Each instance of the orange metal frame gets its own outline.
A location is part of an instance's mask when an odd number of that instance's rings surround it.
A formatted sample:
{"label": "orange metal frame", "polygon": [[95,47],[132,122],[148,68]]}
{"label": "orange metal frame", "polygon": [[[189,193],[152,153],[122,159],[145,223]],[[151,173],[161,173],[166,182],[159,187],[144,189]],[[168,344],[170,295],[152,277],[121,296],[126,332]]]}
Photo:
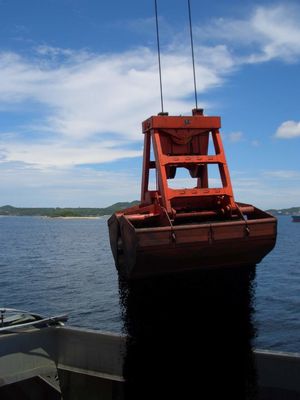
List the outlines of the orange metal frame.
{"label": "orange metal frame", "polygon": [[[165,114],[152,117],[143,122],[144,144],[143,167],[141,194],[141,205],[157,204],[165,209],[169,216],[174,217],[181,212],[190,212],[215,210],[228,214],[237,208],[234,198],[223,146],[219,131],[221,124],[220,117],[212,117],[204,116],[202,110],[195,109],[192,116],[169,116]],[[189,170],[191,176],[197,179],[197,185],[193,188],[172,189],[168,185],[168,180],[175,176],[177,168],[185,168]],[[208,167],[209,163],[218,165],[222,187],[211,188],[209,184]],[[156,190],[149,190],[149,181],[150,169],[156,169],[157,185]],[[210,134],[215,151],[214,155],[208,155],[209,141]],[[150,160],[151,142],[156,160]]]}

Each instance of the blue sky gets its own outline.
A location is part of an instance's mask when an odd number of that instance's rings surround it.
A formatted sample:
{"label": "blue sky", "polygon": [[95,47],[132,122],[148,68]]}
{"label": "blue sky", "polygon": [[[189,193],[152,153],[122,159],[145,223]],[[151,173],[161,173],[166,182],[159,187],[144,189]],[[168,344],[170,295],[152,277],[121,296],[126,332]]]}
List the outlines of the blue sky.
{"label": "blue sky", "polygon": [[[9,204],[16,206],[77,206],[102,207],[118,201],[139,199],[142,145],[141,121],[160,112],[160,104],[153,0],[136,1],[60,0],[0,0],[0,205]],[[236,200],[251,203],[263,208],[300,206],[300,78],[300,4],[296,1],[243,1],[191,0],[192,7],[198,93],[198,100],[207,115],[220,115],[222,119],[222,133]],[[186,0],[158,0],[160,23],[165,110],[174,115],[191,113],[194,103]]]}

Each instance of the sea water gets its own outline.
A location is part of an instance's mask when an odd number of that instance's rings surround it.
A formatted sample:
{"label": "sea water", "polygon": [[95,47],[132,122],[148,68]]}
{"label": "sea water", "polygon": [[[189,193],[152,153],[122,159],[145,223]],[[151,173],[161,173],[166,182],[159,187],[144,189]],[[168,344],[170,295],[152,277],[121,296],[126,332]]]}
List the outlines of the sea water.
{"label": "sea water", "polygon": [[[290,217],[281,216],[278,220],[278,235],[276,247],[256,268],[242,276],[236,273],[211,278],[200,276],[195,279],[165,279],[159,283],[155,281],[148,285],[141,294],[138,289],[126,288],[119,283],[110,249],[106,218],[92,219],[57,219],[34,217],[0,217],[0,307],[25,309],[48,316],[64,313],[69,315],[69,325],[116,332],[126,332],[132,318],[132,299],[136,299],[144,306],[135,312],[140,313],[145,312],[145,324],[157,324],[166,327],[165,321],[183,334],[183,330],[203,332],[209,323],[214,329],[214,339],[228,337],[228,332],[234,336],[234,330],[248,329],[247,333],[254,347],[286,351],[300,351],[300,224],[292,223]],[[161,314],[156,320],[150,312]],[[131,307],[128,308],[128,294]],[[163,305],[159,313],[159,304]],[[159,331],[159,326],[155,325],[155,329]]]}

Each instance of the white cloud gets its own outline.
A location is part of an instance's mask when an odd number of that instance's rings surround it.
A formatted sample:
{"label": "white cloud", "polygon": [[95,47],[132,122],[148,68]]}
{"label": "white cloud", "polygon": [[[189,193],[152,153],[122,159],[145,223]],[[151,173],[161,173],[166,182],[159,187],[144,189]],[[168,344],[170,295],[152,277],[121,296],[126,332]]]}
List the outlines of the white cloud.
{"label": "white cloud", "polygon": [[[156,53],[146,48],[142,48],[118,54],[99,54],[41,46],[30,59],[12,52],[0,53],[0,110],[9,110],[12,123],[8,130],[0,132],[0,185],[4,194],[0,202],[31,206],[44,205],[83,205],[100,206],[120,200],[132,200],[138,198],[139,178],[112,171],[105,174],[91,168],[86,168],[86,164],[97,164],[141,155],[142,142],[141,121],[160,111],[159,89]],[[173,114],[190,113],[193,103],[189,98],[193,92],[193,85],[190,54],[177,48],[171,48],[162,54],[165,109]],[[198,91],[202,93],[215,86],[221,85],[225,75],[231,71],[232,65],[231,57],[224,46],[206,47],[202,46],[201,51],[205,52],[205,60],[196,66],[198,71]],[[16,126],[13,115],[18,115],[17,120],[29,121]]]}
{"label": "white cloud", "polygon": [[[75,158],[80,162],[86,162],[86,156],[95,146],[94,137],[100,142],[99,135],[110,134],[112,139],[131,142],[142,140],[140,124],[142,120],[159,111],[159,90],[157,68],[157,58],[155,52],[147,48],[141,48],[117,54],[98,54],[43,45],[37,47],[33,58],[25,58],[13,52],[0,53],[0,108],[18,107],[13,112],[21,112],[31,103],[40,106],[40,118],[35,118],[27,128],[40,134],[41,139],[50,141],[49,151],[47,156],[45,143],[36,140],[30,151],[24,131],[19,142],[15,144],[15,150],[3,143],[4,150],[11,161],[21,161],[28,162],[28,152],[32,152],[36,163],[66,165],[68,161],[73,166]],[[198,92],[203,93],[213,87],[222,85],[225,76],[243,63],[267,61],[278,57],[290,62],[300,55],[300,29],[297,22],[300,11],[298,7],[274,5],[256,7],[248,18],[238,20],[220,19],[208,26],[194,29],[203,40],[214,38],[220,41],[213,45],[198,44],[195,48]],[[193,83],[189,51],[177,45],[176,40],[162,54],[164,99],[165,109],[173,114],[189,112],[193,105],[189,97],[193,92]],[[278,128],[275,136],[284,138],[300,136],[299,122],[287,121]],[[103,161],[112,160],[122,156],[121,146],[116,145],[108,149],[104,144],[105,156],[91,156],[91,160]],[[229,135],[229,141],[236,142],[242,139],[242,132],[234,132]],[[235,47],[237,43],[243,51],[243,57]],[[134,154],[125,150],[123,154],[126,158]],[[81,141],[80,151],[74,143]],[[52,143],[54,135],[57,144]]]}
{"label": "white cloud", "polygon": [[10,204],[16,206],[39,207],[55,206],[76,207],[80,206],[93,207],[101,207],[109,205],[115,202],[127,200],[135,200],[139,198],[139,190],[140,176],[128,171],[115,171],[103,170],[99,171],[89,168],[67,168],[63,167],[55,168],[45,168],[41,169],[34,166],[22,163],[1,163],[0,168],[1,204]]}
{"label": "white cloud", "polygon": [[[300,171],[294,170],[283,170],[271,171],[266,170],[257,172],[255,178],[252,176],[254,171],[235,171],[231,174],[235,200],[254,205],[262,209],[279,208],[277,209],[295,206],[299,206],[300,190],[300,186],[297,184],[291,186],[291,182],[299,181],[300,177]],[[280,186],[281,190],[277,190]]]}
{"label": "white cloud", "polygon": [[[0,53],[0,105],[19,103],[32,100],[47,107],[43,121],[46,129],[67,136],[79,138],[89,137],[102,132],[119,133],[128,138],[138,139],[140,132],[140,124],[143,119],[159,111],[159,93],[156,55],[148,49],[141,48],[134,51],[117,54],[101,55],[76,52],[43,46],[39,51],[37,57],[31,60],[25,59],[14,53]],[[166,53],[163,58],[164,67],[163,76],[165,103],[172,113],[187,111],[192,108],[192,104],[185,99],[193,90],[189,55],[174,53]],[[223,50],[216,49],[216,53],[207,65],[199,65],[199,76],[198,89],[201,93],[220,83],[222,73],[227,72],[231,61],[227,61]],[[64,59],[59,63],[52,63],[48,56],[60,54],[64,54]],[[226,59],[226,67],[220,67],[220,58]],[[212,48],[206,52],[215,53]]]}
{"label": "white cloud", "polygon": [[299,8],[288,6],[279,5],[274,7],[259,7],[256,11],[252,19],[252,27],[257,36],[258,40],[262,40],[262,50],[265,56],[265,60],[269,60],[278,57],[286,60],[291,61],[300,55],[300,39],[299,14]]}
{"label": "white cloud", "polygon": [[[36,49],[35,57],[28,59],[14,53],[0,53],[0,109],[15,107],[10,111],[26,117],[26,112],[33,112],[38,106],[38,111],[31,122],[20,127],[12,126],[16,131],[16,140],[1,142],[2,151],[6,156],[5,160],[46,165],[64,166],[69,165],[113,161],[120,158],[137,156],[141,152],[126,149],[126,145],[135,142],[142,142],[141,123],[144,119],[158,112],[160,104],[156,54],[145,47],[123,53],[102,55],[79,51],[41,46]],[[163,77],[165,108],[173,114],[190,112],[194,102],[186,99],[193,93],[193,86],[190,56],[184,51],[180,54],[179,49],[171,49],[164,54],[163,59],[164,66]],[[230,71],[232,64],[225,48],[217,47],[204,49],[206,53],[205,62],[197,66],[199,75],[198,92],[205,92],[210,88],[221,84],[224,75]],[[101,135],[110,136],[112,144],[108,146]],[[34,142],[29,139],[35,134]],[[5,134],[0,132],[0,138]]]}
{"label": "white cloud", "polygon": [[229,136],[229,141],[233,143],[240,142],[243,138],[243,133],[239,131],[235,132],[233,132],[229,133],[228,138]]}
{"label": "white cloud", "polygon": [[275,135],[275,137],[283,139],[289,139],[297,137],[300,137],[300,122],[290,120],[282,123],[277,129]]}
{"label": "white cloud", "polygon": [[98,164],[117,160],[121,158],[128,158],[137,157],[142,155],[142,150],[134,150],[126,148],[126,146],[122,147],[122,143],[118,143],[113,141],[85,142],[72,142],[60,139],[54,142],[50,141],[41,143],[28,143],[11,141],[6,143],[0,141],[0,150],[2,154],[2,162],[22,162],[34,165],[40,168],[44,168],[49,166],[56,167],[63,167],[87,164]]}
{"label": "white cloud", "polygon": [[264,62],[279,58],[287,62],[292,62],[299,58],[300,54],[300,28],[299,24],[300,10],[299,6],[293,5],[291,3],[283,5],[279,4],[273,5],[255,7],[249,17],[242,19],[228,19],[220,18],[216,20],[208,26],[201,26],[197,30],[199,37],[208,40],[221,40],[225,43],[229,43],[232,50],[236,48],[239,49],[234,59],[238,64]]}
{"label": "white cloud", "polygon": [[36,47],[36,52],[44,56],[50,56],[54,59],[55,59],[59,56],[70,56],[74,55],[74,51],[73,51],[70,49],[64,49],[57,47],[48,46],[44,44],[45,45],[40,45]]}
{"label": "white cloud", "polygon": [[280,180],[300,180],[300,170],[276,170],[272,171],[265,171],[263,175],[267,177],[271,177]]}
{"label": "white cloud", "polygon": [[[20,126],[13,125],[0,134],[0,183],[4,193],[15,193],[15,199],[25,205],[35,197],[37,206],[42,198],[49,200],[48,204],[68,205],[60,199],[76,199],[78,203],[89,205],[88,198],[100,198],[109,205],[112,198],[122,200],[135,198],[139,181],[129,174],[105,173],[91,169],[75,167],[112,161],[127,157],[138,157],[141,153],[139,146],[142,142],[141,125],[142,120],[160,111],[159,89],[156,52],[144,47],[117,54],[97,54],[86,51],[55,48],[44,45],[36,48],[35,54],[28,58],[12,52],[0,52],[0,111],[10,110],[12,117],[17,114],[19,120],[29,112],[36,110],[30,123],[24,123]],[[266,62],[277,58],[291,63],[300,57],[300,8],[288,4],[256,7],[248,18],[218,20],[208,26],[195,27],[195,48],[198,92],[203,94],[211,88],[222,85],[228,74],[247,63]],[[173,114],[189,113],[193,105],[193,86],[190,51],[178,45],[176,34],[175,39],[164,51],[162,57],[165,110]],[[242,200],[255,202],[259,197],[267,208],[270,201],[287,201],[278,197],[278,187],[271,187],[263,173],[257,181],[246,179],[237,181],[237,192],[242,194]],[[290,138],[300,136],[300,122],[286,121],[276,130],[276,138]],[[235,143],[243,139],[242,132],[233,132],[227,137]],[[287,171],[273,171],[274,180],[288,177]],[[296,199],[296,195],[291,190],[290,199]],[[257,142],[252,140],[252,145],[256,146]],[[118,191],[114,185],[118,181]]]}

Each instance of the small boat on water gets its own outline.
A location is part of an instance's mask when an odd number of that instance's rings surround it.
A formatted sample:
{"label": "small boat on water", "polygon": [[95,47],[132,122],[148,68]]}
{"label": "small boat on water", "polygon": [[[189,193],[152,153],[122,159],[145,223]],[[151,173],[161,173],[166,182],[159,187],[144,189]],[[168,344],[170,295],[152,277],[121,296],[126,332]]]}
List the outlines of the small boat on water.
{"label": "small boat on water", "polygon": [[38,314],[22,310],[10,308],[0,308],[0,334],[7,333],[22,331],[33,328],[39,328],[60,325],[58,326],[63,326],[63,323],[68,319],[67,315],[61,315],[49,317],[45,317]]}
{"label": "small boat on water", "polygon": [[[144,144],[142,183],[140,204],[114,213],[108,221],[111,248],[119,274],[128,279],[201,269],[220,268],[236,266],[254,265],[260,262],[273,248],[276,240],[277,222],[275,217],[249,204],[235,202],[228,168],[219,129],[221,125],[220,117],[204,116],[202,109],[194,109],[191,116],[170,116],[166,113],[161,113],[143,122]],[[169,183],[180,169],[188,170],[193,184],[189,187],[171,188]],[[155,171],[156,181],[156,190],[149,190],[149,178],[151,169]],[[213,185],[215,177],[210,174],[212,165],[217,166],[219,186]],[[151,144],[153,148],[154,159],[151,160]]]}
{"label": "small boat on water", "polygon": [[292,221],[295,222],[300,222],[300,215],[292,215]]}

